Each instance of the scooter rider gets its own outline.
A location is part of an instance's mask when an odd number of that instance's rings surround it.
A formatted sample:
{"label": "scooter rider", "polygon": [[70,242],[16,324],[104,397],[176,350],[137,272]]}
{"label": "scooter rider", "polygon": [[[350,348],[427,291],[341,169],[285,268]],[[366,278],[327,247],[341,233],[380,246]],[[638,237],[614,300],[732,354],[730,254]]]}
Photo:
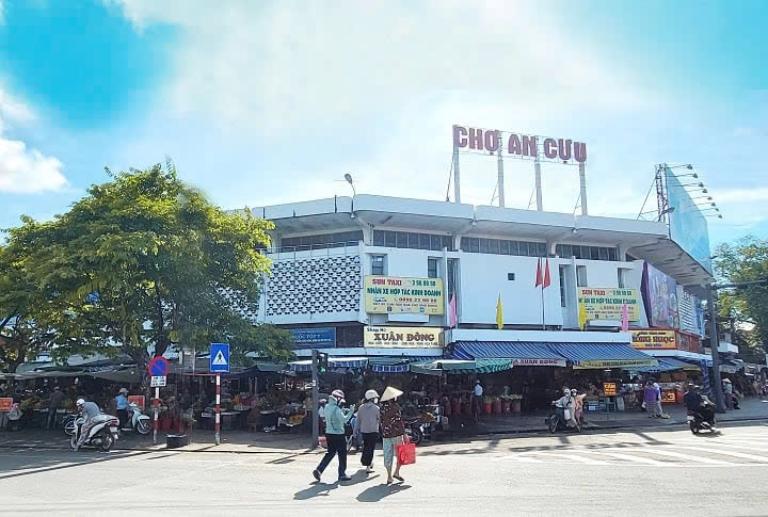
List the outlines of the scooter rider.
{"label": "scooter rider", "polygon": [[684,402],[689,413],[695,416],[699,416],[704,421],[708,423],[712,426],[714,425],[714,411],[711,403],[705,396],[701,395],[699,388],[691,383],[687,392],[684,397]]}
{"label": "scooter rider", "polygon": [[558,415],[570,428],[576,425],[574,418],[574,400],[571,391],[568,387],[563,387],[563,396],[553,403],[556,407]]}
{"label": "scooter rider", "polygon": [[94,418],[100,415],[101,411],[96,403],[89,401],[88,402],[81,398],[76,401],[76,405],[79,413],[83,416],[84,420],[78,442],[75,448],[75,452],[83,445],[94,423]]}

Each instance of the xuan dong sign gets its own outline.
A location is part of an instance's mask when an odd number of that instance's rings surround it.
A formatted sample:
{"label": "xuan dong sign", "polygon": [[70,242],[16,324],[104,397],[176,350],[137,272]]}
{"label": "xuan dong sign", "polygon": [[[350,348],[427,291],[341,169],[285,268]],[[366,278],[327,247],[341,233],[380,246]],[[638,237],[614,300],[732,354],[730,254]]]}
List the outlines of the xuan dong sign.
{"label": "xuan dong sign", "polygon": [[476,128],[453,125],[453,142],[455,148],[476,151],[487,152],[494,155],[499,150],[509,156],[524,159],[536,159],[569,163],[585,163],[587,159],[587,149],[585,143],[575,141],[571,139],[543,137]]}

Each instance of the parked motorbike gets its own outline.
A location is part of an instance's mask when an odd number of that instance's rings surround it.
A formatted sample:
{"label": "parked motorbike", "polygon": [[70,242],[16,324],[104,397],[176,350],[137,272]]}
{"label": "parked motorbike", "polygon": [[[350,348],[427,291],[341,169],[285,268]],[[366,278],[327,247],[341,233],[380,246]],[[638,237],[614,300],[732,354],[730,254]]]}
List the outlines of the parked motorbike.
{"label": "parked motorbike", "polygon": [[130,424],[131,429],[136,430],[139,434],[146,435],[152,430],[152,426],[150,417],[142,412],[138,405],[134,403],[130,403],[128,410],[128,421]]}
{"label": "parked motorbike", "polygon": [[[107,453],[111,449],[118,438],[119,418],[109,415],[100,415],[95,418],[87,437],[84,441],[82,446],[97,448]],[[73,449],[76,448],[82,432],[85,419],[79,416],[75,421],[75,430],[70,439],[70,444]]]}
{"label": "parked motorbike", "polygon": [[698,411],[688,411],[687,419],[691,432],[695,435],[699,434],[702,431],[709,431],[713,433],[718,433],[719,431],[716,427],[716,423],[714,405],[710,403],[705,403]]}
{"label": "parked motorbike", "polygon": [[412,417],[414,418],[405,419],[405,432],[407,436],[409,436],[411,442],[418,446],[424,438],[425,432],[425,425],[422,421],[421,417]]}
{"label": "parked motorbike", "polygon": [[578,421],[574,424],[565,419],[563,408],[557,408],[544,420],[548,428],[551,433],[555,433],[559,431],[570,431],[581,432],[581,425]]}

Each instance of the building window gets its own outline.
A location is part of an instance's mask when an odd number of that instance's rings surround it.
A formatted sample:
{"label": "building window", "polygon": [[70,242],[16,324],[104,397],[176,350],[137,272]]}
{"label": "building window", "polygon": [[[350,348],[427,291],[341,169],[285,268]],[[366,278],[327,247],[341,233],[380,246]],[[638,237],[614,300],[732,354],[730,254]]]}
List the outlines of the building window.
{"label": "building window", "polygon": [[586,266],[576,266],[577,280],[577,287],[587,287],[587,270]]}
{"label": "building window", "polygon": [[316,249],[323,249],[357,245],[363,238],[362,230],[296,237],[286,237],[281,240],[280,245],[280,252],[304,251]]}
{"label": "building window", "polygon": [[546,256],[546,244],[539,242],[517,241],[497,239],[462,237],[461,242],[461,250],[468,253],[472,253],[519,256],[542,257]]}
{"label": "building window", "polygon": [[428,278],[439,278],[439,261],[442,259],[431,257],[428,260]]}
{"label": "building window", "polygon": [[560,293],[561,307],[567,307],[566,298],[567,294],[566,289],[566,278],[567,266],[559,266],[559,281]]}
{"label": "building window", "polygon": [[558,244],[556,247],[556,254],[561,257],[566,258],[572,258],[587,260],[617,261],[618,254],[616,247],[587,246],[583,245]]}
{"label": "building window", "polygon": [[386,255],[371,255],[371,274],[373,275],[382,276],[386,275]]}
{"label": "building window", "polygon": [[373,235],[373,242],[375,246],[380,246],[427,250],[440,251],[445,248],[453,252],[453,240],[451,236],[425,233],[403,232],[384,230],[374,230]]}

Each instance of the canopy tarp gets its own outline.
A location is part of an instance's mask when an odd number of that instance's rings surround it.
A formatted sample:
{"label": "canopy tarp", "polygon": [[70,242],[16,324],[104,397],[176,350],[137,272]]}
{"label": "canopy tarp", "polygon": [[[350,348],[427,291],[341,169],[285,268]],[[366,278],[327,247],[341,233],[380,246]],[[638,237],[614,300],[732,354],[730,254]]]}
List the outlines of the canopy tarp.
{"label": "canopy tarp", "polygon": [[416,373],[429,375],[456,374],[481,374],[492,373],[512,369],[512,362],[508,359],[488,359],[466,360],[444,359],[432,360],[432,361],[412,363],[410,367],[411,372]]}
{"label": "canopy tarp", "polygon": [[513,366],[555,366],[566,367],[566,362],[565,358],[551,350],[546,342],[513,342],[491,341],[458,341],[453,346],[451,358],[468,360],[479,359],[512,359]]}
{"label": "canopy tarp", "polygon": [[572,362],[575,369],[619,368],[630,369],[636,369],[642,367],[656,367],[658,363],[655,358],[634,349],[629,344],[583,343],[555,343],[547,345],[551,350],[566,359]]}
{"label": "canopy tarp", "polygon": [[399,356],[397,357],[369,357],[368,364],[371,371],[378,373],[393,374],[402,373],[406,373],[410,371],[410,364],[416,362],[423,362],[432,361],[436,358],[432,357]]}
{"label": "canopy tarp", "polygon": [[[364,368],[368,363],[368,357],[330,357],[328,363],[329,369],[339,369]],[[289,370],[297,372],[311,372],[312,360],[300,360],[289,362],[288,364]]]}
{"label": "canopy tarp", "polygon": [[679,370],[690,371],[700,371],[699,366],[671,357],[661,357],[656,359],[658,360],[658,365],[654,367],[647,367],[639,368],[638,371],[647,372],[667,372]]}

